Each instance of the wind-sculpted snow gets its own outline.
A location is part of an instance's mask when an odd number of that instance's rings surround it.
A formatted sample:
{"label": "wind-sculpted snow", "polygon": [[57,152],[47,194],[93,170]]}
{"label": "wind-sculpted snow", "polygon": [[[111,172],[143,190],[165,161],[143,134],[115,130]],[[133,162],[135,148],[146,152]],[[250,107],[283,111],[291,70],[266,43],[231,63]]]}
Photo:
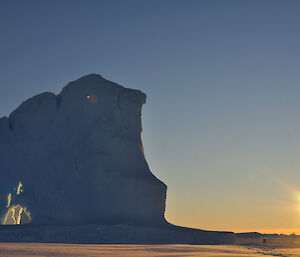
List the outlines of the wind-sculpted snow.
{"label": "wind-sculpted snow", "polygon": [[101,256],[110,257],[171,257],[190,257],[192,256],[199,257],[271,257],[275,256],[280,257],[293,257],[300,256],[300,248],[281,249],[267,248],[260,249],[262,248],[232,245],[170,245],[128,245],[124,244],[120,245],[95,245],[86,244],[82,245],[66,244],[11,244],[0,244],[0,252],[1,256],[6,257],[16,256],[25,257],[31,256],[40,257],[54,256],[75,257],[84,257],[82,256],[95,257]]}
{"label": "wind-sculpted snow", "polygon": [[147,96],[140,91],[125,88],[112,82],[106,80],[99,75],[91,74],[70,83],[64,88],[60,94],[44,93],[33,97],[24,102],[9,116],[0,119],[0,209],[2,224],[23,224],[29,222],[33,224],[117,224],[152,225],[158,226],[165,223],[164,215],[166,192],[166,185],[156,178],[150,171],[144,156],[141,138],[141,110]]}

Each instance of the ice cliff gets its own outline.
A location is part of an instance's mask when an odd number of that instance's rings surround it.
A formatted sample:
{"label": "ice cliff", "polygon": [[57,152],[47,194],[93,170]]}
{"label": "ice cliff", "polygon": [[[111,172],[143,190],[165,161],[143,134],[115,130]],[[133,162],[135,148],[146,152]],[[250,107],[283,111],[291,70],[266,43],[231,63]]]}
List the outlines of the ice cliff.
{"label": "ice cliff", "polygon": [[24,102],[8,117],[0,118],[0,212],[2,224],[22,224],[27,223],[45,225],[124,224],[150,226],[159,226],[165,223],[164,217],[166,193],[167,186],[154,176],[149,169],[143,151],[143,145],[141,139],[141,114],[142,106],[146,100],[146,95],[140,91],[126,88],[105,79],[99,75],[91,74],[70,83],[57,95],[50,93],[43,93],[33,97]]}

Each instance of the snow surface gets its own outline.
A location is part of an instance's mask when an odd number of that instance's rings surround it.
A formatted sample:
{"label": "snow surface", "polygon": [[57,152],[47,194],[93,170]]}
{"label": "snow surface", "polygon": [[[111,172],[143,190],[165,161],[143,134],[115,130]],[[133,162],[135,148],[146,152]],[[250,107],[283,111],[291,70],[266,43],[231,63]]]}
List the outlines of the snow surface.
{"label": "snow surface", "polygon": [[197,246],[193,245],[89,245],[55,244],[19,244],[15,243],[7,244],[0,243],[0,256],[4,257],[17,256],[32,256],[41,257],[54,256],[75,257],[88,256],[92,257],[97,256],[115,257],[154,256],[182,257],[193,256],[218,257],[257,257],[278,256],[285,257],[300,256],[300,248],[282,249],[262,249],[251,247],[238,246],[234,245],[229,246],[225,245],[201,245]]}

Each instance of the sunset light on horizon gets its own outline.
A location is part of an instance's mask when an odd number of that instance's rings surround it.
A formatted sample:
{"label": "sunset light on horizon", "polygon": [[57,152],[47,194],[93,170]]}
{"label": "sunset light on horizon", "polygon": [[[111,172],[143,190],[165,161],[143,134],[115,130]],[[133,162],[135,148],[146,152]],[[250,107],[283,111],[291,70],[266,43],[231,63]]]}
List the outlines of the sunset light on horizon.
{"label": "sunset light on horizon", "polygon": [[[113,0],[65,0],[41,1],[0,0],[0,7],[0,231],[0,242],[30,242],[100,244],[203,244],[276,245],[278,238],[288,240],[283,244],[300,247],[300,37],[300,0],[163,0]],[[256,241],[246,242],[240,233],[252,233],[249,237],[256,237],[253,232],[264,234],[282,234],[291,236],[278,236],[257,235]]]}

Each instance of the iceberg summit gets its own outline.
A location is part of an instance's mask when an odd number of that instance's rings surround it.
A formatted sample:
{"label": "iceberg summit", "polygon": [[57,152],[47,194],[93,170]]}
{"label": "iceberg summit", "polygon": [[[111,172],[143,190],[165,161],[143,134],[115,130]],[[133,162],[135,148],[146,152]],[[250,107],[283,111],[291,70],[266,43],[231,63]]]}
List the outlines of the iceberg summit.
{"label": "iceberg summit", "polygon": [[25,101],[7,117],[0,118],[0,215],[1,219],[0,234],[0,241],[88,242],[125,243],[232,243],[235,235],[229,232],[213,232],[179,227],[168,223],[164,217],[167,186],[152,174],[145,159],[141,135],[142,130],[141,119],[142,107],[146,100],[146,95],[138,90],[129,89],[107,80],[100,75],[90,74],[70,83],[57,95],[48,92],[37,95]]}

